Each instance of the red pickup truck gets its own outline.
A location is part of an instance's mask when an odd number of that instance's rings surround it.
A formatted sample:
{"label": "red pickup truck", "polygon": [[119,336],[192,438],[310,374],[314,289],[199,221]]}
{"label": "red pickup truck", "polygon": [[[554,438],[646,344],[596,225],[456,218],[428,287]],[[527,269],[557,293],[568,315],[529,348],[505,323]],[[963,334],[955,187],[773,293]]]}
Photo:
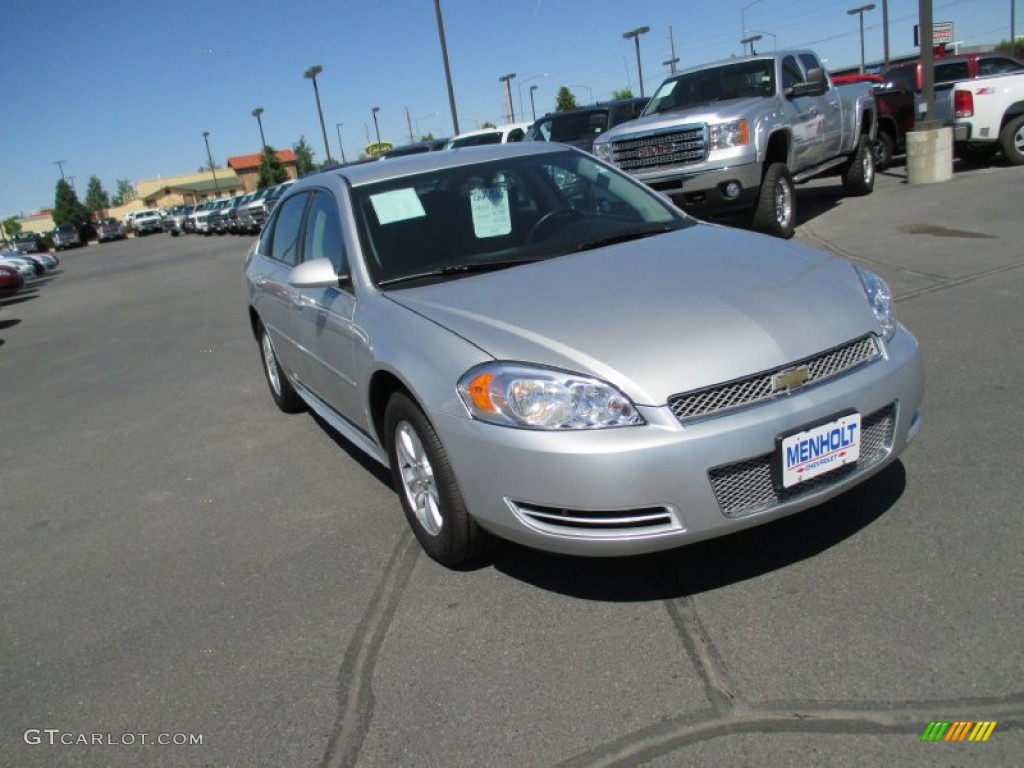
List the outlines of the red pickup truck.
{"label": "red pickup truck", "polygon": [[[875,92],[878,115],[878,128],[874,147],[876,164],[881,169],[890,164],[894,155],[905,152],[905,134],[914,128],[920,96],[922,73],[920,60],[895,66],[883,73],[881,86]],[[952,83],[965,80],[1024,71],[1024,62],[1005,53],[991,52],[947,56],[936,59],[934,63],[934,84],[939,89],[950,88]]]}

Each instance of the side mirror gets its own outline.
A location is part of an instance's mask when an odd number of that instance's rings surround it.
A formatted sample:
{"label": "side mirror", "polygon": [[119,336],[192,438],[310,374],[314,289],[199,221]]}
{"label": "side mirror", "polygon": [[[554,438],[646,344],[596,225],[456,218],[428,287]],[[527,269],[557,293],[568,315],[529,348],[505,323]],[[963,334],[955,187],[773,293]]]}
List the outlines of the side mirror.
{"label": "side mirror", "polygon": [[807,77],[808,79],[804,82],[798,83],[786,89],[785,94],[788,97],[811,96],[819,96],[824,94],[827,88],[827,83],[823,69],[818,67],[808,70]]}
{"label": "side mirror", "polygon": [[326,258],[321,258],[305,262],[293,268],[288,277],[288,284],[298,288],[340,287],[351,282],[347,274],[339,276],[330,260]]}

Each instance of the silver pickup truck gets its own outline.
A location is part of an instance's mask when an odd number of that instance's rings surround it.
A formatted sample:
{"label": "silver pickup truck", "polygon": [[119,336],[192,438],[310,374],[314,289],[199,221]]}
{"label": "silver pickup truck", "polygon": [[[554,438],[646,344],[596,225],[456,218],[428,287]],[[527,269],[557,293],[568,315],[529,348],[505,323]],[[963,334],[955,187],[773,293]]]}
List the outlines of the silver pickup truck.
{"label": "silver pickup truck", "polygon": [[871,145],[876,128],[876,108],[869,83],[834,84],[812,51],[783,51],[728,60],[690,69],[664,81],[639,119],[614,127],[596,140],[593,152],[671,198],[677,206],[704,215],[753,208],[753,227],[781,237],[792,237],[796,220],[794,185],[827,173],[841,175],[847,194],[868,194],[873,188],[875,171]]}

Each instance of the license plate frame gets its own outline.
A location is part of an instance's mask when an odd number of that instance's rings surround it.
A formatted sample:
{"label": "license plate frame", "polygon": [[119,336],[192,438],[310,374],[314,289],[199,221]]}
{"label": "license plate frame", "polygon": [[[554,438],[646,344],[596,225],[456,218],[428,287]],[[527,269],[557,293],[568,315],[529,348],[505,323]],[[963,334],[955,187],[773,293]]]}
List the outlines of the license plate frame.
{"label": "license plate frame", "polygon": [[862,442],[862,416],[857,410],[851,408],[776,436],[776,446],[772,458],[772,473],[773,481],[778,489],[788,490],[812,479],[856,463],[859,459]]}

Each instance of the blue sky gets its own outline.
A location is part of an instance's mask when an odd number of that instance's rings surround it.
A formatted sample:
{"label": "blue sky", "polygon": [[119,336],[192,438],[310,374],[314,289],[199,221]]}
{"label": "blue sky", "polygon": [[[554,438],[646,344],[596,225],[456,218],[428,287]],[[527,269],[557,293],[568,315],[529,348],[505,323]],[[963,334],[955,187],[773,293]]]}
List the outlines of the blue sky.
{"label": "blue sky", "polygon": [[[374,131],[371,109],[377,105],[381,138],[399,144],[408,141],[407,108],[416,134],[452,135],[433,0],[332,0],[178,2],[6,0],[3,16],[3,64],[0,75],[5,152],[0,160],[0,218],[52,207],[60,160],[82,199],[92,174],[113,194],[119,177],[134,181],[193,172],[207,159],[202,133],[208,130],[214,159],[223,166],[228,156],[260,151],[259,127],[250,112],[259,105],[268,144],[288,149],[304,135],[321,162],[325,157],[312,84],[301,75],[314,63],[324,67],[318,81],[332,157],[339,159],[338,122],[347,159],[356,157]],[[441,0],[447,43],[461,130],[504,121],[504,87],[497,78],[510,72],[516,119],[530,115],[529,88],[533,84],[537,115],[553,109],[558,88],[567,84],[581,103],[609,98],[612,91],[629,86],[638,94],[635,48],[621,33],[647,24],[651,31],[640,38],[645,90],[649,95],[668,72],[671,26],[681,67],[741,54],[741,8],[748,34],[763,33],[762,47],[811,47],[834,69],[859,63],[859,27],[846,10],[864,3],[856,0],[722,0],[714,4],[680,0]],[[969,46],[1009,38],[1010,3],[1005,0],[933,0],[933,20],[954,22],[955,38]],[[890,53],[912,54],[912,28],[917,18],[918,0],[889,0]],[[867,60],[882,57],[881,0],[864,16]],[[1017,34],[1024,34],[1024,0],[1017,0]]]}

